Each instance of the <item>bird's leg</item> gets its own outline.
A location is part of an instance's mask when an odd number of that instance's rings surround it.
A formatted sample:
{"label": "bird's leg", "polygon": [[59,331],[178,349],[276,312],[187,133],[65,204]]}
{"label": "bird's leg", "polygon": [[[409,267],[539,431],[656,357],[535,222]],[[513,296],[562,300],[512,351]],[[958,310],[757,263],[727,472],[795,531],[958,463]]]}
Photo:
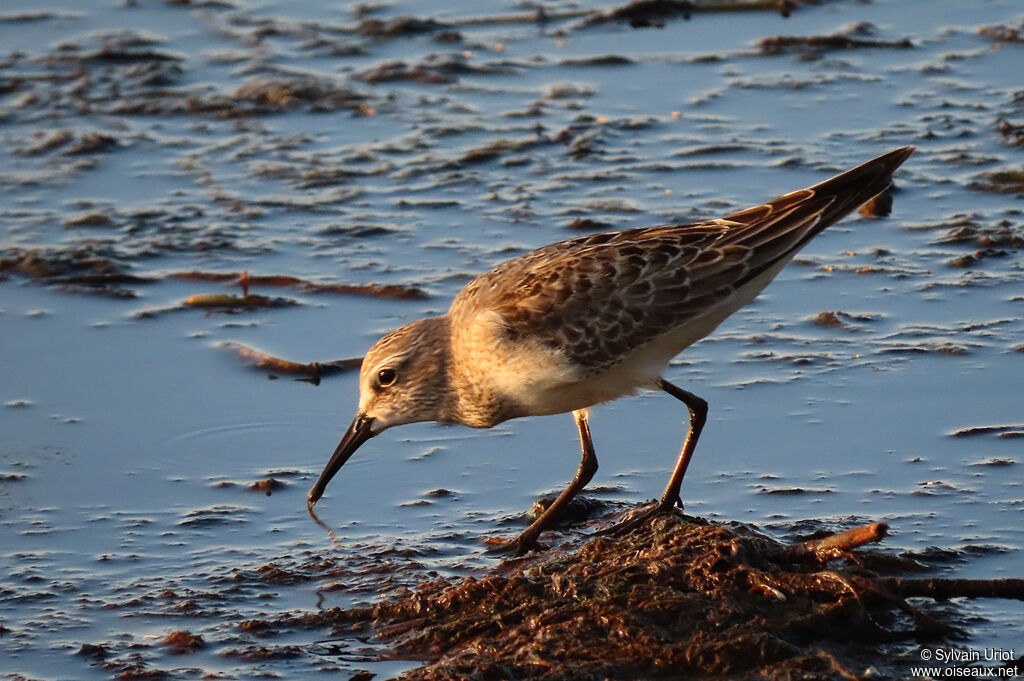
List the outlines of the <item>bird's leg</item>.
{"label": "bird's leg", "polygon": [[676,466],[660,501],[660,505],[670,509],[676,504],[683,506],[680,496],[680,487],[701,433],[706,422],[708,411],[708,403],[700,397],[692,393],[670,383],[663,379],[659,379],[659,386],[663,390],[686,404],[690,415],[690,426],[682,447]]}
{"label": "bird's leg", "polygon": [[677,503],[681,510],[683,506],[680,494],[680,487],[707,418],[708,404],[704,399],[663,379],[659,379],[658,387],[686,404],[689,410],[690,420],[689,428],[674,470],[660,500],[653,506],[637,516],[600,533],[601,534],[623,534],[637,527],[656,515],[672,512]]}
{"label": "bird's leg", "polygon": [[521,556],[531,550],[541,550],[545,548],[537,542],[540,533],[551,526],[565,507],[589,482],[598,468],[598,464],[590,433],[586,410],[578,410],[573,413],[579,432],[582,452],[582,457],[575,476],[569,485],[543,513],[513,541],[500,544],[489,550],[495,552],[510,552],[517,556]]}

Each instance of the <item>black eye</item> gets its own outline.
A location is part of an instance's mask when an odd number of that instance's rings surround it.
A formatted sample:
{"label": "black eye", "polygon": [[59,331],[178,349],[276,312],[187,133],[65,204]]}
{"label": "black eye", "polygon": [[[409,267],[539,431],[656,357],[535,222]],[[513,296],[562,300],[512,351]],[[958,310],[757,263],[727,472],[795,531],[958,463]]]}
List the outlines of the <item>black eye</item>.
{"label": "black eye", "polygon": [[378,371],[377,375],[378,383],[381,387],[387,387],[395,383],[397,375],[394,369],[389,368],[385,368]]}

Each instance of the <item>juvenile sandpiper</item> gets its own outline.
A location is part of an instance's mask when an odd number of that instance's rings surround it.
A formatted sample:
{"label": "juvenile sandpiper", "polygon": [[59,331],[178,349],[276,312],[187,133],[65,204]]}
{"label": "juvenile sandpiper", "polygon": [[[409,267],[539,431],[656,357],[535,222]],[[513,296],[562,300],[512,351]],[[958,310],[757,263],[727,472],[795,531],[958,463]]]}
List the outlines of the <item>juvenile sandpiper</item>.
{"label": "juvenile sandpiper", "polygon": [[708,414],[705,400],[661,378],[671,358],[710,333],[731,314],[751,301],[813,237],[889,187],[893,172],[915,151],[908,145],[820,183],[716,220],[600,233],[559,242],[502,263],[470,282],[456,297],[446,314],[413,322],[383,337],[367,352],[361,367],[358,412],[306,499],[311,511],[338,470],[363,443],[390,427],[428,420],[485,429],[517,417],[573,412],[583,453],[575,478],[545,512],[504,548],[518,555],[539,547],[538,537],[593,476],[598,466],[589,430],[586,408],[646,389],[661,389],[686,404],[691,420],[678,460],[660,501],[612,530],[625,531],[681,504],[680,487]]}

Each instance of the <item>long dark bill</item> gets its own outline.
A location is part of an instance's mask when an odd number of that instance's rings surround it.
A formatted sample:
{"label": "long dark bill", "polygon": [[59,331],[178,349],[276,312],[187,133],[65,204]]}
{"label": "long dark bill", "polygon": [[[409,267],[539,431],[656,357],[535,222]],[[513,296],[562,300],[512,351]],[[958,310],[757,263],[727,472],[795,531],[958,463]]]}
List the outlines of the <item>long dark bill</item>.
{"label": "long dark bill", "polygon": [[356,450],[365,442],[375,435],[372,430],[373,419],[360,414],[355,417],[316,482],[310,489],[307,495],[307,506],[311,509],[322,496],[327,485]]}

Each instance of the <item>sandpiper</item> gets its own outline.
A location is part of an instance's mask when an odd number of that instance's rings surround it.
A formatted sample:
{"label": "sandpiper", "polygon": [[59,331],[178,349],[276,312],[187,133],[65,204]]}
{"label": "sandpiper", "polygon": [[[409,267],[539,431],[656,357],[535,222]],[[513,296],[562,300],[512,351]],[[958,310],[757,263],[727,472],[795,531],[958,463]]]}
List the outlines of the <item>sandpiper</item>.
{"label": "sandpiper", "polygon": [[394,425],[430,421],[486,428],[516,417],[573,412],[579,432],[583,455],[574,479],[549,508],[505,548],[518,555],[539,547],[538,537],[592,477],[598,466],[588,426],[588,407],[634,393],[642,388],[663,390],[687,405],[691,422],[678,459],[660,502],[612,530],[624,531],[681,504],[680,487],[708,413],[705,400],[661,377],[671,358],[710,333],[731,314],[751,301],[814,236],[889,187],[892,173],[914,152],[910,146],[892,151],[812,187],[790,193],[723,218],[694,223],[599,233],[559,242],[505,262],[471,281],[456,297],[446,314],[413,322],[385,336],[368,351],[361,366],[358,412],[306,499],[311,511],[334,475],[364,442]]}

